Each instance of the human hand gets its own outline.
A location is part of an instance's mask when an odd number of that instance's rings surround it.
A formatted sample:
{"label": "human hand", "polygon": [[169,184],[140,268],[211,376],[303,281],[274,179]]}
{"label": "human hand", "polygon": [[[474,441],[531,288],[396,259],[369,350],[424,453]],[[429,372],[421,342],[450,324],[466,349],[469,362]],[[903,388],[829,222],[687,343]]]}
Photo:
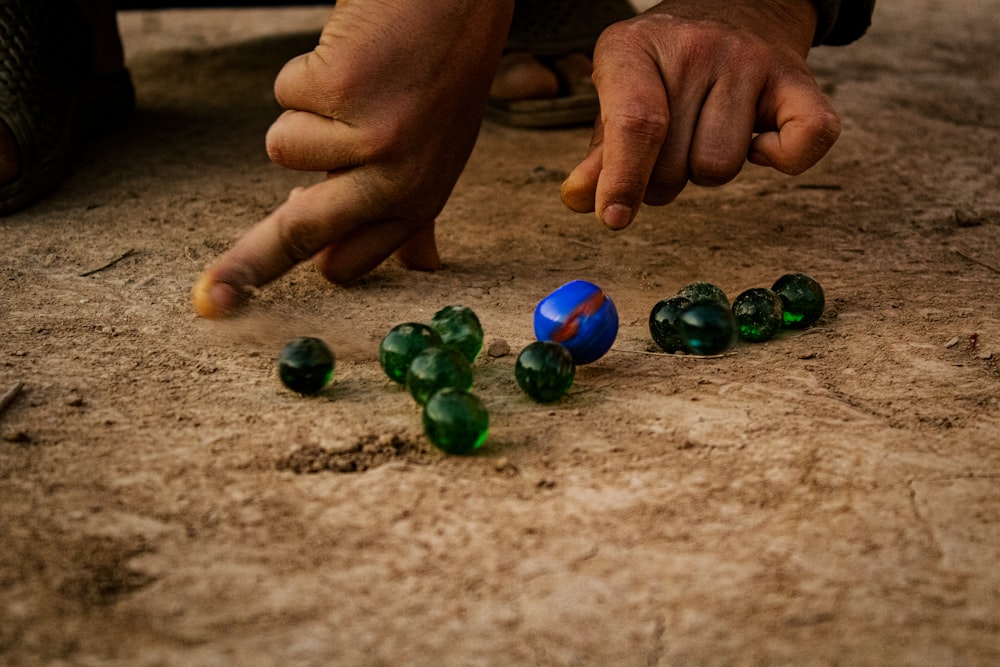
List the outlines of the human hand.
{"label": "human hand", "polygon": [[587,155],[563,183],[562,198],[567,207],[579,212],[598,212],[598,217],[611,229],[622,229],[632,222],[641,203],[663,205],[672,202],[689,182],[705,186],[722,185],[737,176],[746,160],[790,174],[799,174],[818,162],[840,135],[840,121],[831,105],[819,89],[805,61],[815,33],[817,14],[811,0],[666,0],[635,19],[613,25],[602,34],[594,53],[594,79],[601,101],[601,111]]}
{"label": "human hand", "polygon": [[267,136],[268,153],[274,162],[289,168],[327,173],[326,179],[311,187],[295,189],[285,203],[247,233],[201,275],[193,291],[194,309],[204,317],[220,317],[241,307],[251,292],[311,257],[325,278],[340,284],[364,275],[394,253],[409,268],[435,270],[439,265],[433,226],[469,156],[477,136],[490,83],[501,53],[512,10],[512,0],[402,3],[383,0],[339,0],[314,51],[289,61],[274,83],[277,100],[287,111],[274,123]]}

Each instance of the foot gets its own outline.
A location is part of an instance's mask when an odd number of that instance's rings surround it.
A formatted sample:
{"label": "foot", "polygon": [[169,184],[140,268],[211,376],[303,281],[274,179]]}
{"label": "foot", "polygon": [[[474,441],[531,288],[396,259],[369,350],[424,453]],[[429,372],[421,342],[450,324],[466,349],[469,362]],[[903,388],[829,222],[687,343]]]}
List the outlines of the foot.
{"label": "foot", "polygon": [[0,119],[0,184],[6,183],[15,179],[20,171],[20,163],[19,152],[15,141],[10,131],[4,122]]}
{"label": "foot", "polygon": [[[98,75],[114,74],[124,70],[124,55],[114,7],[112,0],[73,0],[77,7],[88,23],[94,38],[94,72]],[[0,118],[0,186],[16,179],[21,171],[21,155],[17,144],[8,126]]]}
{"label": "foot", "polygon": [[567,95],[589,94],[595,92],[591,78],[593,67],[591,59],[582,53],[576,53],[554,59],[541,59],[527,52],[521,51],[514,51],[503,55],[489,93],[495,99],[509,101],[524,100],[549,99]]}
{"label": "foot", "polygon": [[95,54],[94,70],[97,75],[118,73],[124,69],[124,56],[123,47],[118,27],[116,12],[113,0],[73,0],[90,26],[94,39]]}

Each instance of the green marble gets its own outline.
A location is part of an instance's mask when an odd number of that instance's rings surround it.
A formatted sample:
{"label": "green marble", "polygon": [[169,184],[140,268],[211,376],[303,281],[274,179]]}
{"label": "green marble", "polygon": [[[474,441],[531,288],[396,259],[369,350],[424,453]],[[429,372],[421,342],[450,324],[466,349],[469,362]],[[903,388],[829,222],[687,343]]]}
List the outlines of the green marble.
{"label": "green marble", "polygon": [[699,303],[694,303],[683,310],[678,321],[678,329],[687,350],[695,355],[715,355],[726,351],[733,343],[736,336],[736,323],[730,308],[716,301],[707,301]]}
{"label": "green marble", "polygon": [[381,341],[379,349],[379,361],[383,370],[392,381],[405,385],[407,372],[414,357],[421,352],[429,347],[439,346],[442,342],[439,334],[425,324],[409,322],[397,325],[391,329]]}
{"label": "green marble", "polygon": [[473,382],[473,375],[471,367],[463,354],[454,348],[446,347],[429,347],[415,356],[409,367],[406,379],[406,386],[415,400],[422,405],[438,390],[448,387],[463,390],[469,390]]}
{"label": "green marble", "polygon": [[423,421],[425,434],[434,446],[449,454],[468,454],[480,447],[488,436],[489,420],[488,411],[480,399],[471,393],[453,388],[445,388],[434,393],[427,402],[423,411]]}
{"label": "green marble", "polygon": [[673,353],[686,349],[677,327],[678,319],[682,311],[693,302],[685,296],[673,296],[662,300],[655,304],[650,313],[649,320],[649,328],[651,336],[656,344],[666,352]]}
{"label": "green marble", "polygon": [[783,325],[784,307],[781,299],[774,291],[764,288],[751,288],[738,295],[733,302],[732,311],[736,321],[740,338],[749,342],[762,342],[770,339],[780,331]]}
{"label": "green marble", "polygon": [[552,402],[563,396],[573,383],[575,372],[575,364],[571,353],[560,344],[549,341],[535,341],[524,348],[518,356],[515,366],[515,378],[521,389],[537,402]]}
{"label": "green marble", "polygon": [[771,288],[781,299],[783,303],[783,316],[784,326],[790,328],[805,328],[816,322],[822,314],[825,306],[825,296],[822,288],[816,280],[807,274],[799,273],[785,274],[777,280]]}
{"label": "green marble", "polygon": [[705,282],[694,282],[682,288],[678,291],[677,295],[687,298],[693,303],[699,303],[707,301],[715,301],[723,304],[728,307],[730,305],[728,298],[722,289],[713,284]]}
{"label": "green marble", "polygon": [[333,377],[335,362],[334,354],[324,341],[311,337],[302,337],[291,340],[282,350],[278,359],[279,378],[286,387],[295,392],[308,395],[315,394],[322,390]]}
{"label": "green marble", "polygon": [[476,314],[468,307],[457,305],[450,305],[440,310],[434,314],[429,324],[432,329],[438,333],[442,340],[443,345],[454,347],[460,351],[471,364],[482,350],[484,335],[480,322]]}

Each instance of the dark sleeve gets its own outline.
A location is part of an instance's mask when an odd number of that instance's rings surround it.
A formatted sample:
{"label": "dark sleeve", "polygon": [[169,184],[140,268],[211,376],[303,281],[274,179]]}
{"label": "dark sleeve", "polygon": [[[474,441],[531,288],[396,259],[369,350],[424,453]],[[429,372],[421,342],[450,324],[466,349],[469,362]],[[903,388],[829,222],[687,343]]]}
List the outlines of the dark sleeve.
{"label": "dark sleeve", "polygon": [[876,0],[815,0],[819,14],[819,18],[814,45],[843,45],[855,41],[863,35],[870,26]]}

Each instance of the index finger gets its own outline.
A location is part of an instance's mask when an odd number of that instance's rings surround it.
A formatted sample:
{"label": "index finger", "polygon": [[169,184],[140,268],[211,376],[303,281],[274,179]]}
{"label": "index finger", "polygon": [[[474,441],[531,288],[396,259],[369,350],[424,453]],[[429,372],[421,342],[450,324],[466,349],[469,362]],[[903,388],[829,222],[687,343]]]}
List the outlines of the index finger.
{"label": "index finger", "polygon": [[347,173],[329,178],[321,183],[294,191],[287,201],[243,236],[200,276],[193,290],[193,304],[197,312],[204,317],[214,318],[226,315],[239,308],[254,289],[267,284],[326,247],[335,243],[367,220],[364,204],[353,179]]}
{"label": "index finger", "polygon": [[615,58],[595,59],[594,79],[600,98],[603,129],[603,163],[596,194],[596,210],[607,226],[619,230],[631,222],[644,197],[645,191],[668,131],[670,116],[667,95],[659,69],[642,51],[621,50]]}

